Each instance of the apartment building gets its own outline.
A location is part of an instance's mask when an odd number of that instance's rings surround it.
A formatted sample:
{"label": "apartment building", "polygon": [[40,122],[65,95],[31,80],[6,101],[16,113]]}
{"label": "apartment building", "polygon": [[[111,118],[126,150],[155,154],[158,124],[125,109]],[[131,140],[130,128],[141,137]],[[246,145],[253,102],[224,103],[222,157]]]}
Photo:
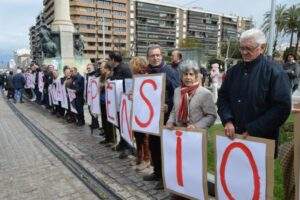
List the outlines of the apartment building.
{"label": "apartment building", "polygon": [[31,59],[40,63],[43,57],[42,48],[39,34],[41,26],[44,22],[44,17],[43,13],[40,13],[36,18],[36,20],[35,25],[30,27],[29,31],[30,45],[30,51]]}
{"label": "apartment building", "polygon": [[220,25],[220,19],[219,15],[214,13],[202,11],[194,10],[192,9],[187,11],[187,37],[192,37],[197,39],[204,50],[209,56],[216,55],[217,52],[218,36]]}
{"label": "apartment building", "polygon": [[178,8],[173,6],[166,3],[158,3],[157,1],[147,0],[133,0],[130,4],[130,37],[131,55],[140,55],[144,56],[147,50],[147,46],[151,44],[159,44],[167,51],[176,48],[176,40],[179,36],[179,17]]}
{"label": "apartment building", "polygon": [[[84,55],[89,58],[94,59],[99,59],[103,58],[103,54],[107,55],[110,51],[120,51],[128,55],[145,55],[148,44],[159,44],[167,51],[179,47],[180,40],[187,37],[193,37],[197,39],[208,56],[220,55],[221,43],[229,39],[236,39],[241,32],[252,27],[252,20],[247,18],[234,16],[229,16],[197,9],[187,9],[159,1],[149,0],[70,0],[70,16],[76,30],[83,36],[85,44]],[[50,26],[54,19],[54,0],[43,0],[44,6],[42,17],[45,23]],[[37,24],[30,29],[31,42],[34,47],[34,38],[38,31]]]}
{"label": "apartment building", "polygon": [[[127,36],[128,18],[128,0],[70,0],[70,17],[74,25],[76,31],[82,35],[85,45],[84,52],[84,56],[93,60],[103,58],[104,52],[107,58],[108,53],[112,51],[120,51],[125,52],[129,48],[127,40],[128,40]],[[43,3],[44,7],[43,11],[44,15],[45,23],[50,26],[54,19],[54,0],[44,0]]]}

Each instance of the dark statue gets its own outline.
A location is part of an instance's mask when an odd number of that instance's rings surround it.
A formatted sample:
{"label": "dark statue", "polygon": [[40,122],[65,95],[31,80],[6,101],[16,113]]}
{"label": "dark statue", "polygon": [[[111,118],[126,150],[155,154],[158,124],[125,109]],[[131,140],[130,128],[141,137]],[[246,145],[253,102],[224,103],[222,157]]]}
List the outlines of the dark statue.
{"label": "dark statue", "polygon": [[84,46],[84,42],[81,35],[77,34],[74,34],[74,55],[77,56],[82,56],[83,54]]}
{"label": "dark statue", "polygon": [[47,58],[57,57],[58,55],[58,50],[57,46],[53,40],[52,35],[51,37],[51,32],[50,28],[46,27],[48,26],[44,24],[42,26],[41,24],[41,29],[39,35],[41,39],[42,50],[44,54],[44,57]]}

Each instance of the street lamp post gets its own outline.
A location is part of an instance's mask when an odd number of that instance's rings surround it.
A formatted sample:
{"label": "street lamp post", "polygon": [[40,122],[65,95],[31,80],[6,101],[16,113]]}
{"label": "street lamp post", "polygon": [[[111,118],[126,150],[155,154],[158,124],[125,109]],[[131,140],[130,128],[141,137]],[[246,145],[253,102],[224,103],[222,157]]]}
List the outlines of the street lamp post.
{"label": "street lamp post", "polygon": [[103,42],[102,40],[103,44],[103,58],[104,60],[106,56],[105,41],[105,18],[103,15],[102,20],[102,38]]}

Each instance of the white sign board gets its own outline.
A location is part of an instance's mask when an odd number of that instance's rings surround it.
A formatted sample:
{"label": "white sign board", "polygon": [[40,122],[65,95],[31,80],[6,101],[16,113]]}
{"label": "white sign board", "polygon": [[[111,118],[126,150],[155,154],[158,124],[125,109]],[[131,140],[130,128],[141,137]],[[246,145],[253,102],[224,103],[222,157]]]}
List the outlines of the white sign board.
{"label": "white sign board", "polygon": [[89,93],[90,99],[90,103],[91,112],[95,114],[101,114],[100,109],[100,93],[99,78],[95,77],[90,77],[89,81],[89,85],[88,86],[90,89],[90,95]]}
{"label": "white sign board", "polygon": [[39,92],[43,93],[44,86],[44,82],[43,79],[44,73],[43,72],[39,72],[38,75],[38,86]]}
{"label": "white sign board", "polygon": [[133,87],[133,79],[125,79],[125,93],[128,94],[132,93]]}
{"label": "white sign board", "polygon": [[107,81],[105,91],[106,95],[105,102],[106,100],[106,105],[107,121],[108,121],[113,124],[117,126],[118,126],[117,112],[116,97],[116,86],[115,82]]}
{"label": "white sign board", "polygon": [[76,97],[76,91],[72,89],[67,88],[68,97],[70,102],[70,106],[71,112],[78,114],[77,113],[77,111],[75,107],[73,106],[75,105],[74,101]]}
{"label": "white sign board", "polygon": [[132,102],[133,101],[129,100],[128,95],[124,94],[122,94],[121,99],[120,121],[120,125],[121,137],[124,138],[125,141],[133,147],[134,146],[133,141],[133,133],[131,129],[131,110]]}
{"label": "white sign board", "polygon": [[121,111],[120,110],[121,97],[123,93],[123,80],[114,80],[110,82],[114,82],[115,84],[116,100],[117,112]]}
{"label": "white sign board", "polygon": [[163,167],[165,188],[172,192],[188,198],[202,199],[206,199],[208,193],[207,189],[206,166],[206,132],[201,132],[163,129],[162,136]]}
{"label": "white sign board", "polygon": [[63,98],[63,90],[62,92],[63,88],[63,85],[61,83],[61,79],[59,78],[55,80],[56,88],[57,97],[57,101],[60,101],[61,102]]}
{"label": "white sign board", "polygon": [[61,107],[63,108],[68,109],[68,99],[66,89],[64,83],[61,88],[62,97],[61,102]]}
{"label": "white sign board", "polygon": [[216,138],[216,180],[217,188],[216,193],[219,200],[238,199],[253,199],[262,200],[269,199],[267,196],[267,143],[246,140],[235,138],[237,139],[232,140],[225,136],[217,135]]}
{"label": "white sign board", "polygon": [[52,90],[52,85],[51,83],[48,87],[48,95],[49,105],[52,106],[53,104]]}
{"label": "white sign board", "polygon": [[59,105],[58,89],[57,84],[58,82],[59,81],[55,80],[55,85],[54,83],[52,89],[53,103],[55,105]]}
{"label": "white sign board", "polygon": [[95,78],[95,76],[91,76],[87,79],[85,79],[86,92],[85,90],[86,97],[87,99],[86,98],[87,105],[91,105],[92,100],[91,93],[92,92],[91,89],[92,89],[91,84],[91,80]]}
{"label": "white sign board", "polygon": [[132,130],[145,133],[156,135],[160,135],[161,131],[161,127],[163,123],[163,115],[161,111],[164,103],[165,87],[165,74],[156,74],[153,75],[134,76],[133,95],[132,121]]}
{"label": "white sign board", "polygon": [[25,79],[25,86],[23,86],[27,89],[33,89],[35,87],[34,82],[35,84],[35,79],[33,74],[29,73],[25,73],[24,75]]}

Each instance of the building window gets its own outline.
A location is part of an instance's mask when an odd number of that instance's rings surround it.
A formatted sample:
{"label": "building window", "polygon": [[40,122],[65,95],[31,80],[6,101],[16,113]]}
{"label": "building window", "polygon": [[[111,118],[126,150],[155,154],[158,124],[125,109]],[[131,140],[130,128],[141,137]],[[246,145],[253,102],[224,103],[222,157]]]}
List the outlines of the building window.
{"label": "building window", "polygon": [[126,20],[120,19],[114,19],[114,21],[113,22],[117,24],[126,24]]}
{"label": "building window", "polygon": [[97,11],[98,13],[109,14],[111,13],[111,11],[106,9],[97,9]]}
{"label": "building window", "polygon": [[117,11],[113,11],[113,14],[117,16],[126,16],[126,12]]}
{"label": "building window", "polygon": [[116,8],[125,8],[126,6],[126,4],[122,3],[113,3],[113,7]]}

